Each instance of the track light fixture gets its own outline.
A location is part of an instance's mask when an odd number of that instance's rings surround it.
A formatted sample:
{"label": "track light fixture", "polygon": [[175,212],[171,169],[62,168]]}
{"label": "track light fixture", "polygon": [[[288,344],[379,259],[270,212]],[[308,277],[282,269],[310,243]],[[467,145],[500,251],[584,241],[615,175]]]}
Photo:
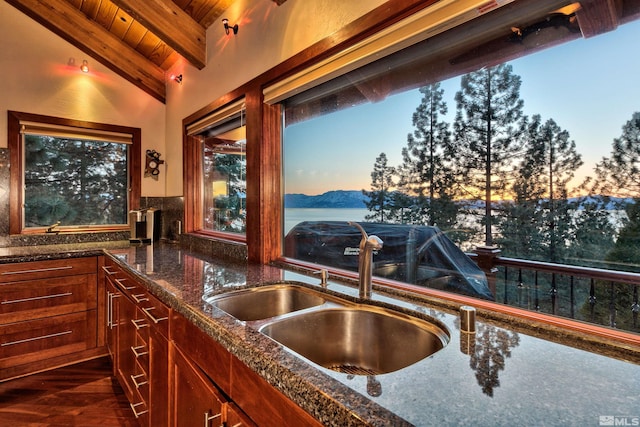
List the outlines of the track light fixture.
{"label": "track light fixture", "polygon": [[235,36],[238,32],[239,27],[238,24],[236,24],[232,26],[229,25],[229,22],[226,18],[222,20],[222,22],[224,26],[225,32],[228,35],[230,33],[230,29],[234,30],[233,31],[233,33]]}
{"label": "track light fixture", "polygon": [[81,67],[80,65],[80,70],[84,73],[88,73],[89,71],[88,62],[87,60],[83,60]]}
{"label": "track light fixture", "polygon": [[177,75],[173,75],[173,73],[170,77],[170,80],[174,81],[179,84],[181,84],[183,79],[183,75],[181,74]]}

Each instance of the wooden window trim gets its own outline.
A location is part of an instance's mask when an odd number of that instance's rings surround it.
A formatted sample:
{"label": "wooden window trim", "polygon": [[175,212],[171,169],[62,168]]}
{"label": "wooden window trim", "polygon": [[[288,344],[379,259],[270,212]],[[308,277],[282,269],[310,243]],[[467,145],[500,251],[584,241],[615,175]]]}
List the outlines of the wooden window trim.
{"label": "wooden window trim", "polygon": [[[132,135],[132,143],[130,147],[129,168],[129,209],[135,209],[139,207],[141,188],[141,129],[115,125],[61,118],[49,116],[13,111],[8,111],[8,146],[10,154],[10,222],[9,231],[11,235],[27,234],[24,229],[21,208],[23,204],[23,194],[21,187],[23,172],[23,156],[21,146],[20,121],[38,122],[57,125],[113,132],[126,133]],[[74,232],[80,231],[87,232],[104,232],[111,231],[128,230],[128,225],[105,228],[93,228],[89,226],[80,228],[74,228]]]}

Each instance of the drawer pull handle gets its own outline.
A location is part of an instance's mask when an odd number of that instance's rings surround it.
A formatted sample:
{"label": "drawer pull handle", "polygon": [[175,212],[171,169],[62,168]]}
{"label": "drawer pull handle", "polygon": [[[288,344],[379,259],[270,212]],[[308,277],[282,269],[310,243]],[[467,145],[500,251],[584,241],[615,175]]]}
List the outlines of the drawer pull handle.
{"label": "drawer pull handle", "polygon": [[130,286],[128,287],[121,282],[128,280],[126,278],[124,279],[115,279],[115,280],[120,286],[126,290],[132,290],[136,288],[136,286]]}
{"label": "drawer pull handle", "polygon": [[113,314],[112,303],[113,293],[109,291],[107,291],[107,311],[106,315],[107,317],[106,321],[108,329],[112,329],[113,328],[112,319],[112,312]]}
{"label": "drawer pull handle", "polygon": [[40,300],[56,298],[61,297],[70,296],[74,294],[71,292],[66,292],[68,293],[64,293],[48,295],[35,297],[20,299],[10,300],[6,301],[2,301],[1,304],[9,304],[25,302]]}
{"label": "drawer pull handle", "polygon": [[52,338],[69,334],[70,334],[74,331],[68,330],[70,331],[67,331],[51,334],[20,340],[4,343],[0,344],[0,347],[2,347],[19,344],[44,339]]}
{"label": "drawer pull handle", "polygon": [[[141,374],[137,375],[130,375],[131,378],[133,382],[136,387],[137,388],[148,383],[145,374]],[[137,380],[141,378],[143,378],[143,380],[139,382]]]}
{"label": "drawer pull handle", "polygon": [[109,296],[108,311],[107,316],[108,314],[107,324],[109,327],[109,329],[113,329],[113,328],[118,326],[118,322],[114,322],[114,313],[113,300],[120,297],[122,295],[118,293],[113,293],[109,292]]}
{"label": "drawer pull handle", "polygon": [[209,414],[210,413],[206,412],[204,414],[204,425],[205,427],[209,427],[209,421],[213,420],[222,416],[222,413],[219,413],[215,415],[209,416]]}
{"label": "drawer pull handle", "polygon": [[136,295],[132,295],[132,297],[136,302],[137,303],[143,302],[144,301],[148,301],[148,298],[143,294],[138,294]]}
{"label": "drawer pull handle", "polygon": [[149,317],[153,322],[157,324],[158,323],[161,321],[168,320],[168,317],[157,318],[155,317],[151,314],[151,310],[155,309],[155,307],[151,307],[147,308],[144,308],[142,309]]}
{"label": "drawer pull handle", "polygon": [[107,266],[103,266],[102,268],[105,273],[110,276],[116,274],[116,272],[114,271],[110,271],[109,268],[111,267]]}
{"label": "drawer pull handle", "polygon": [[136,358],[138,358],[144,355],[148,355],[148,351],[143,351],[147,348],[145,346],[141,346],[133,347],[132,345],[131,349]]}
{"label": "drawer pull handle", "polygon": [[149,326],[148,323],[144,323],[145,321],[145,319],[131,319],[131,321],[138,331],[139,330]]}
{"label": "drawer pull handle", "polygon": [[62,266],[58,267],[54,267],[38,269],[24,270],[15,271],[9,272],[3,272],[2,275],[12,275],[25,274],[32,273],[45,272],[74,269],[73,268],[73,266]]}
{"label": "drawer pull handle", "polygon": [[145,407],[145,409],[138,412],[137,407],[141,405],[145,405],[144,401],[139,403],[135,403],[137,404],[130,403],[130,406],[136,418],[148,412],[148,411]]}

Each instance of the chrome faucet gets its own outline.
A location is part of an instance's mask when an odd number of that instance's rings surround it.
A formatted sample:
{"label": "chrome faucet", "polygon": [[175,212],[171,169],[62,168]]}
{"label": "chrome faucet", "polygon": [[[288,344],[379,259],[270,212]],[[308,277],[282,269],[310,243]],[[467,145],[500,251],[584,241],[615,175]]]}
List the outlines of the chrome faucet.
{"label": "chrome faucet", "polygon": [[372,289],[372,271],[373,267],[372,260],[373,250],[377,250],[383,248],[383,242],[379,237],[374,235],[368,236],[364,229],[357,222],[348,222],[349,225],[357,227],[362,232],[362,238],[359,245],[359,294],[360,298],[368,299],[371,295]]}

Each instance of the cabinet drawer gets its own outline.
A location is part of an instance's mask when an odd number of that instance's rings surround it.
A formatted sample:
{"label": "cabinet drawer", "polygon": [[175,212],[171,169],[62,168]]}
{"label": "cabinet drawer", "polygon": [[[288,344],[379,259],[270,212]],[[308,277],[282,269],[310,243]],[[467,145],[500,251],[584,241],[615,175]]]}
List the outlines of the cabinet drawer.
{"label": "cabinet drawer", "polygon": [[87,257],[85,258],[74,258],[59,260],[36,261],[20,263],[0,264],[0,283],[45,278],[57,277],[81,274],[93,274],[97,273],[97,257]]}
{"label": "cabinet drawer", "polygon": [[190,360],[196,365],[200,367],[220,388],[224,393],[229,394],[231,387],[231,355],[224,347],[185,318],[179,313],[173,312],[171,322],[171,338],[179,349],[189,356]]}
{"label": "cabinet drawer", "polygon": [[96,310],[63,315],[0,326],[0,369],[31,363],[96,347],[96,329],[97,325]]}
{"label": "cabinet drawer", "polygon": [[170,312],[168,307],[147,292],[146,292],[144,298],[140,299],[138,306],[148,321],[152,328],[160,333],[165,337],[169,337],[169,333],[168,329]]}
{"label": "cabinet drawer", "polygon": [[78,275],[67,277],[56,277],[56,278],[4,283],[0,284],[0,324],[5,324],[38,318],[95,309],[97,302],[97,284],[95,275]]}

